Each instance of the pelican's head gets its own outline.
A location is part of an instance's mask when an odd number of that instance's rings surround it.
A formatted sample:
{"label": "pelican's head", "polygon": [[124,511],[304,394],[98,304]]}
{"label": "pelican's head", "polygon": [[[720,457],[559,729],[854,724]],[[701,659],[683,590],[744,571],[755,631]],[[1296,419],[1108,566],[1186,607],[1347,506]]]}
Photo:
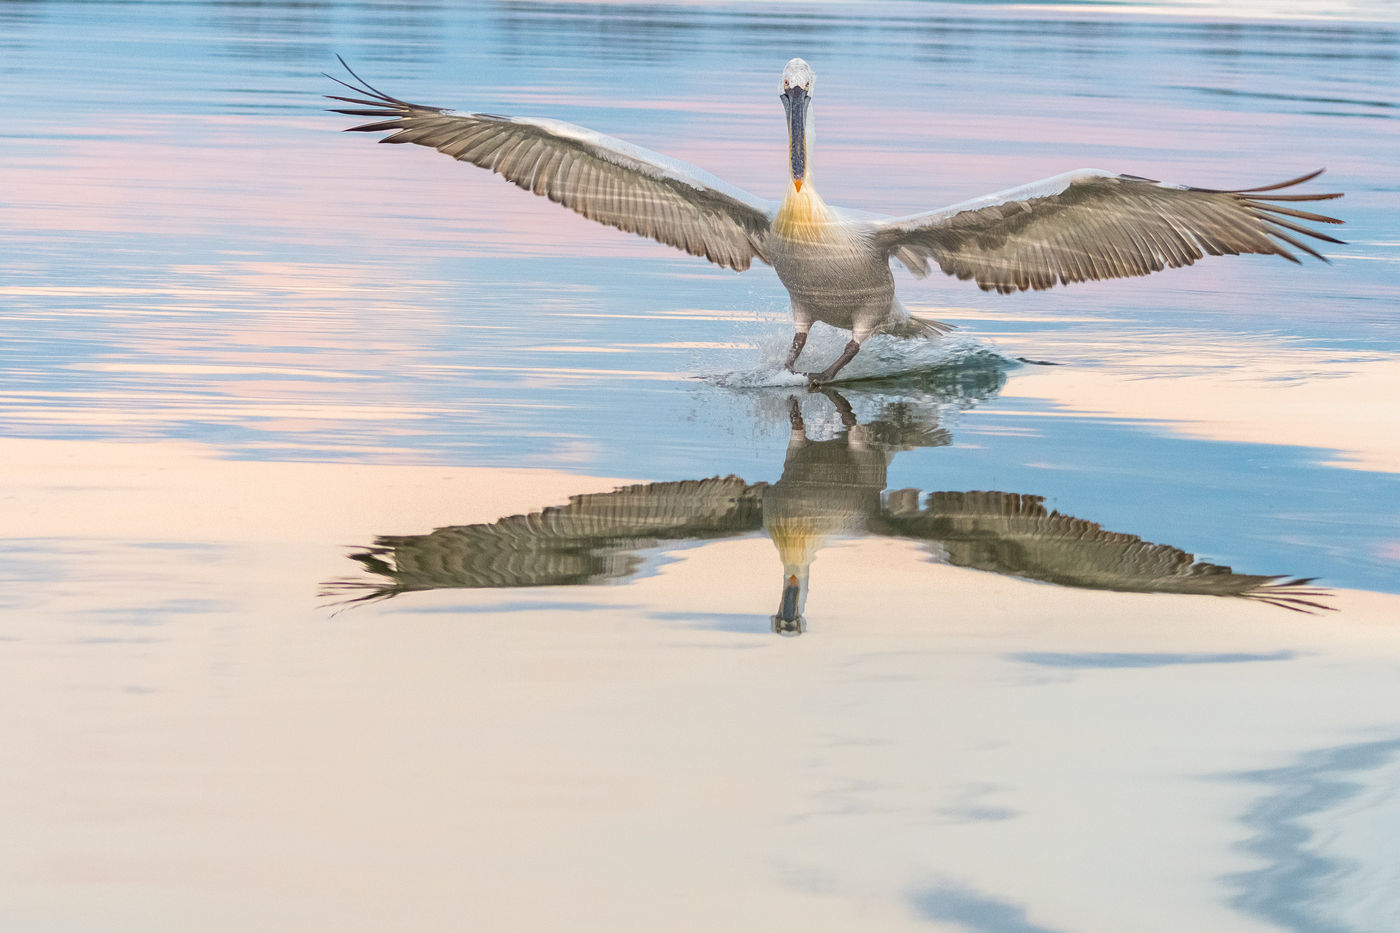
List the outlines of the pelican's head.
{"label": "pelican's head", "polygon": [[794,58],[785,65],[782,76],[781,98],[787,114],[790,143],[790,161],[791,177],[796,190],[800,192],[807,170],[807,159],[809,116],[811,94],[815,79],[813,69],[802,58]]}

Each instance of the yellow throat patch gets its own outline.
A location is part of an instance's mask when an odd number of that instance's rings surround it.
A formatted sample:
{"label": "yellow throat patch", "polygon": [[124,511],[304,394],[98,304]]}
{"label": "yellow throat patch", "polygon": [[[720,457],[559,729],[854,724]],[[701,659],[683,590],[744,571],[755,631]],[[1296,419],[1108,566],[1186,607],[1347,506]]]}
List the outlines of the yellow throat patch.
{"label": "yellow throat patch", "polygon": [[774,229],[777,234],[788,239],[801,242],[819,242],[830,238],[835,226],[835,216],[809,183],[805,183],[800,190],[791,187],[774,220]]}

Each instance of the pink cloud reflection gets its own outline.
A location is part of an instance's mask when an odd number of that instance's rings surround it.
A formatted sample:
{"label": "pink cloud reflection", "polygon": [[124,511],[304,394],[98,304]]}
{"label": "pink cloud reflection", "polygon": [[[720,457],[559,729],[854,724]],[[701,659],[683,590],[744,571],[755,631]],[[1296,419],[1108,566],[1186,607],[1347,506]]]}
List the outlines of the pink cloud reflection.
{"label": "pink cloud reflection", "polygon": [[[135,134],[129,122],[94,122],[58,144],[46,139],[19,140],[5,163],[0,218],[9,229],[216,236],[231,233],[320,245],[391,242],[421,251],[520,256],[664,256],[671,251],[627,235],[600,231],[593,224],[477,171],[415,147],[376,147],[363,137],[340,135],[338,117],[205,116],[145,116]],[[1079,100],[1072,111],[1043,112],[1041,99],[1026,95],[959,103],[962,109],[929,116],[844,95],[816,111],[820,135],[813,162],[824,195],[834,203],[897,214],[923,210],[1088,164],[1202,184],[1232,184],[1310,168],[1321,156],[1285,142],[1317,138],[1316,118],[1155,106],[1150,116],[1125,119],[1119,100]],[[596,127],[698,165],[761,197],[778,198],[785,191],[783,122],[778,106],[704,101],[686,104],[695,119],[673,138],[627,125]],[[658,103],[641,101],[642,112]]]}

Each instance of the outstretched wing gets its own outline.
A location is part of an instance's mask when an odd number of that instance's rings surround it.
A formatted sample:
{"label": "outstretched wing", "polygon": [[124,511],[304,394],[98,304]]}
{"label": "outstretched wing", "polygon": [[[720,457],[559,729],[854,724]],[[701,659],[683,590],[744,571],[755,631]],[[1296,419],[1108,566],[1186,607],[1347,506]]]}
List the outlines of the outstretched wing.
{"label": "outstretched wing", "polygon": [[915,490],[900,490],[889,495],[890,507],[882,517],[882,530],[891,535],[937,542],[953,565],[1069,586],[1128,592],[1155,592],[1242,597],[1304,612],[1331,608],[1318,601],[1327,597],[1327,591],[1309,585],[1312,580],[1235,573],[1228,567],[1197,561],[1192,554],[1173,547],[1146,542],[1137,536],[1106,531],[1099,524],[1046,510],[1042,497],[987,491],[930,493],[921,508]]}
{"label": "outstretched wing", "polygon": [[982,289],[1004,293],[1091,280],[1146,275],[1162,269],[1192,264],[1204,255],[1273,254],[1298,262],[1287,246],[1326,260],[1296,234],[1332,243],[1343,242],[1298,222],[1337,224],[1343,221],[1289,206],[1293,202],[1329,200],[1342,194],[1272,194],[1319,176],[1322,170],[1281,183],[1252,189],[1217,190],[1171,185],[1133,176],[1083,169],[934,211],[891,220],[875,226],[875,242],[921,277],[929,272],[929,261],[958,279],[974,279]]}
{"label": "outstretched wing", "polygon": [[734,270],[745,270],[755,257],[767,261],[761,245],[769,224],[769,204],[692,166],[578,126],[554,120],[454,112],[440,108],[409,103],[379,92],[345,66],[361,87],[327,76],[363,97],[326,96],[356,106],[331,112],[382,119],[349,128],[353,131],[392,133],[379,142],[420,144],[494,172],[515,185],[563,205],[592,220],[660,241]]}
{"label": "outstretched wing", "polygon": [[591,584],[623,578],[635,572],[642,561],[637,551],[668,541],[712,539],[746,533],[761,528],[762,496],[767,484],[748,485],[737,476],[629,486],[608,493],[574,496],[568,505],[501,519],[493,523],[445,527],[423,535],[378,537],[374,544],[349,555],[378,579],[339,580],[324,586],[324,596],[350,595],[348,602],[371,601],[410,591],[444,588],[514,587]]}

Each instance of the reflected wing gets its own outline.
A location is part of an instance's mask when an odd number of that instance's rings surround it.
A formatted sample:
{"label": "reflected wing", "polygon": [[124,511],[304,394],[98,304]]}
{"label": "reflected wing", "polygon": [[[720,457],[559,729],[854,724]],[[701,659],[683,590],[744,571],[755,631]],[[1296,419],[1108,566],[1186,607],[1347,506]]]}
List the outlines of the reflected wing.
{"label": "reflected wing", "polygon": [[331,78],[365,98],[328,95],[332,99],[357,106],[332,112],[383,119],[350,128],[354,131],[392,132],[380,142],[420,144],[499,174],[517,186],[561,204],[593,220],[660,241],[734,270],[747,269],[755,257],[766,261],[761,244],[769,225],[769,205],[697,168],[579,126],[553,120],[453,112],[440,108],[408,103],[375,90],[351,71],[362,87]]}
{"label": "reflected wing", "polygon": [[930,260],[950,276],[975,280],[982,289],[1005,293],[1092,280],[1146,275],[1164,268],[1190,265],[1204,255],[1273,254],[1298,262],[1287,246],[1326,260],[1294,233],[1333,243],[1343,242],[1298,222],[1336,224],[1342,221],[1281,203],[1341,198],[1341,194],[1271,194],[1317,177],[1322,170],[1271,186],[1229,191],[1170,185],[1138,177],[1084,169],[927,213],[892,220],[876,227],[876,243],[920,276],[928,274]]}
{"label": "reflected wing", "polygon": [[442,588],[512,587],[589,584],[622,578],[636,571],[642,560],[636,551],[667,541],[710,539],[746,533],[760,528],[762,495],[768,484],[749,485],[735,475],[723,478],[629,486],[608,493],[574,496],[567,505],[504,518],[494,523],[445,527],[426,535],[378,537],[373,545],[350,555],[379,580],[338,581],[325,586],[325,596],[361,592],[347,601],[356,602],[389,597],[402,592]]}
{"label": "reflected wing", "polygon": [[1105,531],[1100,525],[1044,509],[1043,497],[999,492],[939,492],[929,494],[925,505],[920,509],[916,490],[891,492],[882,530],[892,535],[933,541],[946,550],[950,564],[1068,586],[1130,592],[1157,592],[1244,597],[1303,612],[1331,608],[1316,601],[1327,597],[1327,591],[1310,586],[1311,580],[1232,573],[1231,568],[1197,561],[1193,555],[1170,546],[1149,543],[1134,535]]}

